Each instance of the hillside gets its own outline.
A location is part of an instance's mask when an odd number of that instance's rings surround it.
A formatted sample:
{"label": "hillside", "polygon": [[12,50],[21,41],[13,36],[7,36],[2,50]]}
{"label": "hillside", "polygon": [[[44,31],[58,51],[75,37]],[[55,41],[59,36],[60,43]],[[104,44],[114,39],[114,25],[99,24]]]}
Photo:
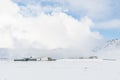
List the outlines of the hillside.
{"label": "hillside", "polygon": [[120,39],[114,39],[106,41],[99,46],[98,46],[94,49],[92,50],[93,54],[97,55],[101,57],[108,58],[119,58],[120,60]]}
{"label": "hillside", "polygon": [[109,40],[104,42],[99,46],[98,46],[94,49],[92,50],[95,52],[97,52],[101,50],[110,49],[120,48],[120,40],[118,39],[111,39],[113,40]]}

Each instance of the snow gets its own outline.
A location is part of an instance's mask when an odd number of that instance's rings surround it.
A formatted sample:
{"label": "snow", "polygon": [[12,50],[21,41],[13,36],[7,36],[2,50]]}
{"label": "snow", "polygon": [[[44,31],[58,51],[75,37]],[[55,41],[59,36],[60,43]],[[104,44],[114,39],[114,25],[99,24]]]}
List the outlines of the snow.
{"label": "snow", "polygon": [[120,62],[119,60],[113,61],[97,59],[61,59],[63,60],[51,61],[45,61],[27,62],[22,62],[4,61],[0,61],[0,80],[120,80]]}

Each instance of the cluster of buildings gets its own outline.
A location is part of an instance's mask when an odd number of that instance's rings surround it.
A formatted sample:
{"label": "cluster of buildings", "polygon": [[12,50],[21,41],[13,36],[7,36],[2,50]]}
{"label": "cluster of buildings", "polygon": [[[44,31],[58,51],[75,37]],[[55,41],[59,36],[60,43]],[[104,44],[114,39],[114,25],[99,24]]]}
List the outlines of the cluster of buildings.
{"label": "cluster of buildings", "polygon": [[[55,61],[57,60],[50,57],[39,57],[35,58],[31,57],[28,57],[26,58],[14,59],[14,61]],[[96,56],[92,56],[88,57],[84,57],[74,58],[68,58],[71,59],[98,59],[98,57]]]}
{"label": "cluster of buildings", "polygon": [[13,60],[16,61],[55,61],[57,59],[53,59],[50,57],[38,57],[36,58],[30,57],[26,58],[16,59]]}

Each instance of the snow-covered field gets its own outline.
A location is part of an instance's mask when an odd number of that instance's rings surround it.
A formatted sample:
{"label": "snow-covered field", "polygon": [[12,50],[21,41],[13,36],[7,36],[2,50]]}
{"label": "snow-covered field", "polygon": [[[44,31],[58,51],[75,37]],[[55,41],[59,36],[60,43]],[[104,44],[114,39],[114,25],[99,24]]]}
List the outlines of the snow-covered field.
{"label": "snow-covered field", "polygon": [[4,61],[0,61],[0,80],[120,80],[120,61],[111,61],[96,59],[91,60],[89,59],[82,59],[80,60],[75,59],[71,60],[66,60],[50,61],[32,62],[22,62]]}

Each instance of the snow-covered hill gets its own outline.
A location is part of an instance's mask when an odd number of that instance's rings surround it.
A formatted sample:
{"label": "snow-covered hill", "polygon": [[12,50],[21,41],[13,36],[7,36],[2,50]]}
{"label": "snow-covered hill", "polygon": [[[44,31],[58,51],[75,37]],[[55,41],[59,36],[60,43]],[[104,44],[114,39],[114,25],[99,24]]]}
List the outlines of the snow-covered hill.
{"label": "snow-covered hill", "polygon": [[37,62],[8,62],[4,61],[0,62],[0,80],[120,80],[120,61],[111,61],[96,59],[81,59],[77,60],[75,59],[71,60],[67,59],[66,60],[62,60],[50,62],[49,61]]}
{"label": "snow-covered hill", "polygon": [[106,58],[119,58],[120,60],[120,39],[111,39],[113,40],[109,40],[104,42],[99,46],[94,49],[93,48],[93,53],[99,56]]}
{"label": "snow-covered hill", "polygon": [[99,46],[98,46],[94,49],[92,50],[95,52],[97,52],[101,50],[108,49],[112,49],[119,48],[120,50],[120,39],[111,39],[113,40],[109,40],[104,42]]}

